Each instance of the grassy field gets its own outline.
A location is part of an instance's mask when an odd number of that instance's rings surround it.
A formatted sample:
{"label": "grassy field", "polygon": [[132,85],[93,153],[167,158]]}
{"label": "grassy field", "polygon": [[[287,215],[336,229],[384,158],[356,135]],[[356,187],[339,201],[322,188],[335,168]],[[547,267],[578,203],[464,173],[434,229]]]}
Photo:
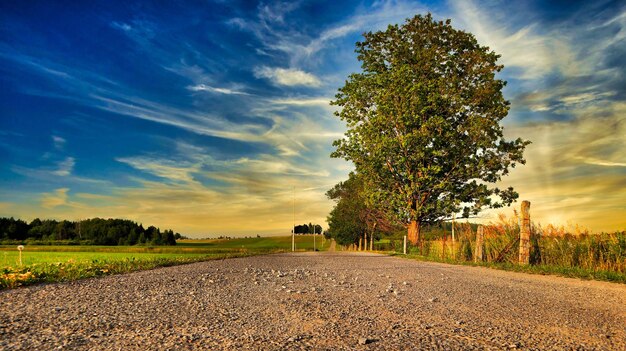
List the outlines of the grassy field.
{"label": "grassy field", "polygon": [[[283,237],[269,237],[236,239],[192,240],[181,240],[174,246],[147,247],[143,246],[25,246],[22,255],[22,265],[19,261],[19,253],[15,246],[0,246],[0,289],[45,282],[67,281],[111,274],[125,273],[145,269],[210,260],[291,251],[291,235]],[[296,239],[296,251],[312,251],[314,244],[312,235],[298,235]],[[328,250],[330,240],[323,240],[322,236],[316,236],[316,246],[317,250]]]}

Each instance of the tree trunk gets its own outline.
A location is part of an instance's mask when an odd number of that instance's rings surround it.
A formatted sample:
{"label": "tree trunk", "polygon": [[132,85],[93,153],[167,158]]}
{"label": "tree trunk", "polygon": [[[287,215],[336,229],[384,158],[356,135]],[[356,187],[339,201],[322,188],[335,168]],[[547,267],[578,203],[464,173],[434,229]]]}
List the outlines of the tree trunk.
{"label": "tree trunk", "polygon": [[419,223],[415,220],[412,220],[409,225],[408,228],[408,239],[413,245],[417,245],[419,243],[420,237],[420,227]]}

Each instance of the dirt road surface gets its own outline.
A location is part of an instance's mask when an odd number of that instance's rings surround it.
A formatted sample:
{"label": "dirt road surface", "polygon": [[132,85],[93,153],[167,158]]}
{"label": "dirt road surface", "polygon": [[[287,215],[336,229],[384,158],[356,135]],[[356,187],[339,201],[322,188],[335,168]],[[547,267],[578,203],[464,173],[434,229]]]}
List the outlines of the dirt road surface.
{"label": "dirt road surface", "polygon": [[418,350],[493,350],[516,349],[565,350],[626,350],[626,285],[506,272],[489,269],[419,262],[373,254],[335,252],[282,254],[206,262],[62,284],[47,284],[0,292],[0,349],[5,350]]}

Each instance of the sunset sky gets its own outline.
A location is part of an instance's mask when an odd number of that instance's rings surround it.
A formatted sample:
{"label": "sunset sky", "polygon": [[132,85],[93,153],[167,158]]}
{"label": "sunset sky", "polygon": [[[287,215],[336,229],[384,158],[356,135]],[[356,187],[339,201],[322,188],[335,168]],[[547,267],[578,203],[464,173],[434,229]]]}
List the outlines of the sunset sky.
{"label": "sunset sky", "polygon": [[[181,2],[87,1],[0,1],[0,216],[15,216],[29,221],[36,217],[74,220],[95,217],[126,218],[193,236],[290,234],[295,188],[295,221],[324,223],[333,204],[323,194],[336,183],[346,179],[352,164],[331,158],[332,141],[341,137],[346,128],[328,104],[350,73],[361,70],[353,48],[363,32],[380,30],[418,14],[432,13],[436,19],[452,18],[452,26],[472,32],[480,42],[500,54],[505,68],[499,77],[508,81],[504,94],[513,106],[504,123],[506,136],[532,140],[526,152],[527,165],[515,169],[502,183],[516,187],[521,199],[530,200],[533,220],[540,223],[579,224],[595,231],[626,230],[626,4],[622,1],[309,1],[263,2],[214,0]],[[479,220],[493,221],[495,212],[486,212]]]}

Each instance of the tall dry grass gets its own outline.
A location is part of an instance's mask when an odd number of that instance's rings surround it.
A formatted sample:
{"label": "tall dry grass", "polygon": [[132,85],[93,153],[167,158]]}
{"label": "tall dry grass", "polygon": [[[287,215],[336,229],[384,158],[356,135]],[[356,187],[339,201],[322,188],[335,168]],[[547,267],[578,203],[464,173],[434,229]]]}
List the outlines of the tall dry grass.
{"label": "tall dry grass", "polygon": [[[622,275],[626,274],[626,231],[609,233],[592,233],[587,229],[579,225],[571,224],[558,226],[550,224],[543,226],[532,222],[531,227],[531,241],[530,262],[532,266],[550,266],[556,269],[573,270],[578,270],[590,272],[614,272]],[[519,224],[520,218],[515,210],[512,216],[500,214],[497,220],[484,226],[483,264],[514,264],[518,263],[519,247]],[[476,233],[475,226],[468,223],[457,223],[455,227],[456,239],[453,243],[449,234],[430,235],[431,240],[425,240],[422,245],[409,249],[410,253],[431,259],[464,262],[474,262],[476,249]]]}

